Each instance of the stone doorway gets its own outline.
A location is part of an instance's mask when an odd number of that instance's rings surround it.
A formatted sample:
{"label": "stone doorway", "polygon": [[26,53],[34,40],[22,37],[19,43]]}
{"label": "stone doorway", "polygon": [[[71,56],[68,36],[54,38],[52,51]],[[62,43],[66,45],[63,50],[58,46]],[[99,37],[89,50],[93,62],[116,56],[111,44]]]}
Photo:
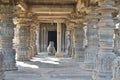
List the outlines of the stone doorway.
{"label": "stone doorway", "polygon": [[54,45],[57,52],[57,31],[48,31],[48,44],[49,46],[49,41],[53,41],[54,43]]}

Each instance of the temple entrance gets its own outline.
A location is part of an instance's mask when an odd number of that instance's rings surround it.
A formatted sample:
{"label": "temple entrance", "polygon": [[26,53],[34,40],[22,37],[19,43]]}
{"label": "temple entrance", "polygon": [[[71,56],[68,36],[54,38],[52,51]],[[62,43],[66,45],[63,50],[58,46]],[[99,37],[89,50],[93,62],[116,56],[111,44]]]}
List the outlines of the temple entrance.
{"label": "temple entrance", "polygon": [[57,31],[48,31],[48,44],[49,46],[49,41],[53,41],[54,43],[54,45],[57,52]]}
{"label": "temple entrance", "polygon": [[[47,50],[47,46],[48,48],[49,41],[54,41],[54,45],[57,52],[57,24],[55,23],[41,23],[40,26],[40,34],[39,38],[40,36],[39,41],[40,45],[39,43],[40,47],[40,52],[46,52]],[[65,49],[65,34],[66,28],[65,24],[62,24],[62,29],[61,36],[62,34],[61,45],[61,49],[64,53]]]}

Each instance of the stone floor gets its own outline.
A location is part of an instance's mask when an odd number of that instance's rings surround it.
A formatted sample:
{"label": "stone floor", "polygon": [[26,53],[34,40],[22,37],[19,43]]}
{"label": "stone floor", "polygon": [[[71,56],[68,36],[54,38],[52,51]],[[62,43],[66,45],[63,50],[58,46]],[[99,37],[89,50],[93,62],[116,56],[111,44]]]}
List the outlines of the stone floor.
{"label": "stone floor", "polygon": [[22,61],[17,61],[18,71],[9,71],[5,72],[6,78],[5,76],[5,80],[91,80],[91,78],[92,72],[90,71],[86,71],[82,69],[81,70],[82,62],[77,62],[74,60],[70,58],[57,58],[45,56],[37,55],[39,56],[35,57],[30,61],[20,62]]}

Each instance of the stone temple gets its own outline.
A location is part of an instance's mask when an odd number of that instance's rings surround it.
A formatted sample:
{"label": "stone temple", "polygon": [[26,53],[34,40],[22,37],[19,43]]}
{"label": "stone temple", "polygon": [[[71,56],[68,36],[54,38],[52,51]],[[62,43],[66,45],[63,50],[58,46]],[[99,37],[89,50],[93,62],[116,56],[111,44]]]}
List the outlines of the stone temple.
{"label": "stone temple", "polygon": [[0,80],[120,80],[120,0],[0,0]]}

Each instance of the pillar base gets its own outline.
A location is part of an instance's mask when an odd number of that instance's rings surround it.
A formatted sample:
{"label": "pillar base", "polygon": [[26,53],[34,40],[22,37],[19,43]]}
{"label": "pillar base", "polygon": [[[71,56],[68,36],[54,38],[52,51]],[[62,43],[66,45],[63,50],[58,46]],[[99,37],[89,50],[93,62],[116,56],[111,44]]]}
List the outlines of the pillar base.
{"label": "pillar base", "polygon": [[18,67],[6,67],[4,68],[3,69],[3,70],[8,71],[14,71],[18,70]]}
{"label": "pillar base", "polygon": [[24,49],[26,50],[19,48],[16,49],[17,55],[17,60],[20,61],[28,61],[31,59],[30,55],[31,57],[30,50],[28,49]]}
{"label": "pillar base", "polygon": [[85,62],[84,61],[83,68],[85,70],[90,70],[90,71],[94,69],[94,64],[93,63]]}
{"label": "pillar base", "polygon": [[16,67],[15,54],[15,50],[13,49],[0,49],[0,51],[3,55],[3,70],[8,71],[17,70],[19,68]]}
{"label": "pillar base", "polygon": [[54,55],[57,57],[63,57],[63,56],[62,52],[58,52]]}
{"label": "pillar base", "polygon": [[84,50],[85,52],[84,48],[75,48],[75,53],[73,58],[77,61],[82,62],[84,61]]}
{"label": "pillar base", "polygon": [[96,63],[94,72],[93,76],[93,80],[111,80],[112,76],[112,68],[113,62],[112,64],[113,60],[117,57],[116,56],[114,53],[110,52],[101,52],[103,53],[99,52],[96,57],[96,61],[95,65]]}

